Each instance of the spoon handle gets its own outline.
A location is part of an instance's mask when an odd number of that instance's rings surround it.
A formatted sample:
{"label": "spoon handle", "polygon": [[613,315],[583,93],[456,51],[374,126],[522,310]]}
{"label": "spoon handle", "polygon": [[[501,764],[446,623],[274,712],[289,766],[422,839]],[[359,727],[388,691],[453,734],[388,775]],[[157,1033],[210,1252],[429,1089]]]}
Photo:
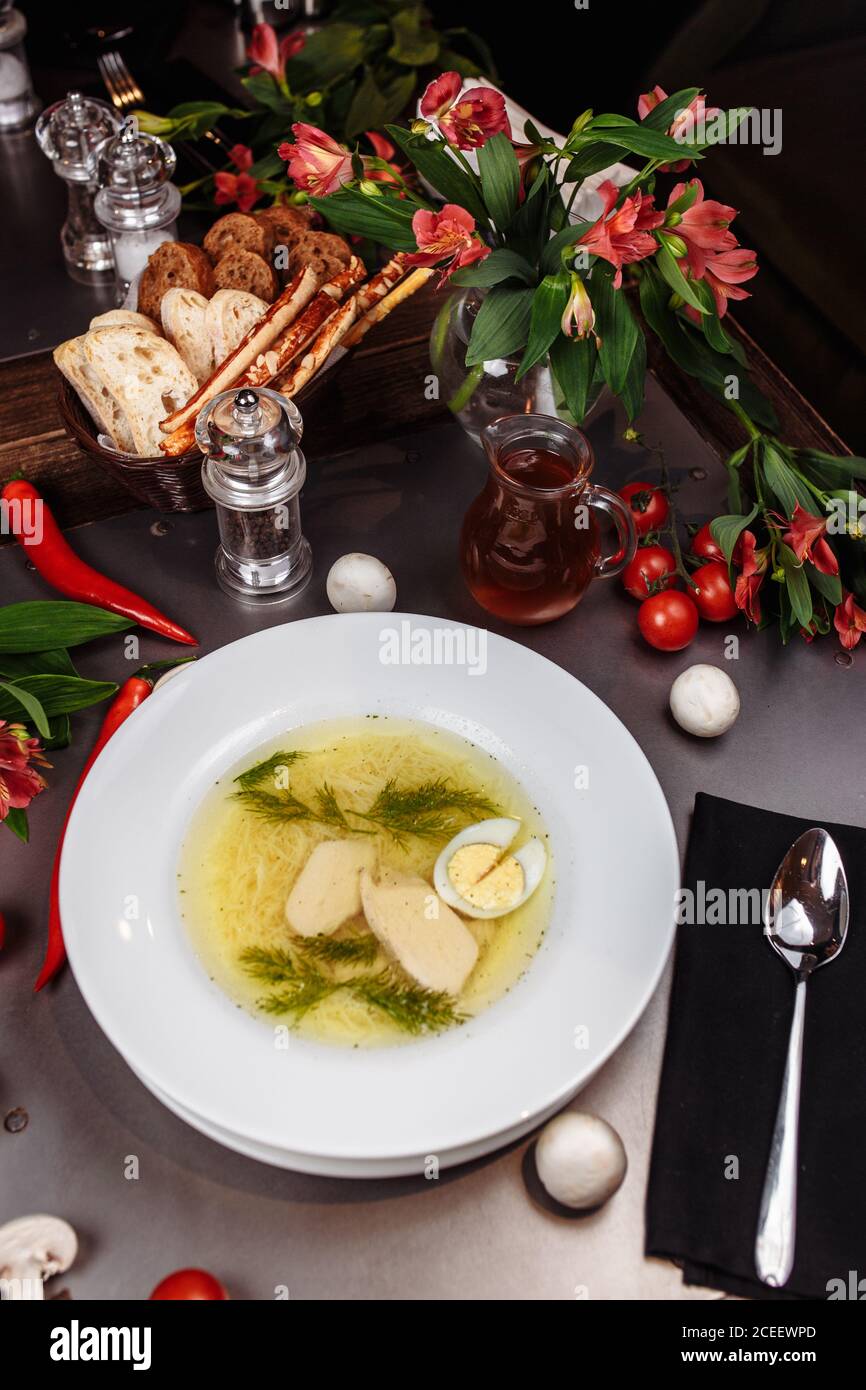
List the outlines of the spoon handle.
{"label": "spoon handle", "polygon": [[762,1196],[755,1252],[755,1263],[758,1275],[764,1283],[773,1287],[783,1287],[788,1279],[795,1260],[798,1130],[806,989],[806,979],[802,978],[796,983],[794,1009],[790,1033],[786,1065]]}

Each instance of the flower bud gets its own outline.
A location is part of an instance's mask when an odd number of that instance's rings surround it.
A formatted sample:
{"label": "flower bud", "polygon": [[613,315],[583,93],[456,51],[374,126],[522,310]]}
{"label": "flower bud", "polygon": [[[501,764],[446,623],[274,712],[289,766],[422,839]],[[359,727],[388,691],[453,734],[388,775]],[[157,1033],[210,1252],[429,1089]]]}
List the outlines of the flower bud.
{"label": "flower bud", "polygon": [[663,243],[674,257],[681,259],[687,255],[687,246],[682,237],[672,233],[665,233],[662,238]]}
{"label": "flower bud", "polygon": [[323,95],[321,91],[315,90],[306,95],[304,99],[307,105],[313,107],[317,107],[321,105],[323,100]]}
{"label": "flower bud", "polygon": [[422,118],[415,118],[410,125],[410,130],[413,135],[422,135],[427,133],[431,128],[430,123]]}
{"label": "flower bud", "polygon": [[682,216],[679,212],[673,211],[667,213],[665,220],[665,227],[672,228],[680,224],[682,220]]}
{"label": "flower bud", "polygon": [[366,179],[362,179],[359,184],[360,191],[366,195],[376,197],[381,196],[381,188],[379,184],[372,180]]}

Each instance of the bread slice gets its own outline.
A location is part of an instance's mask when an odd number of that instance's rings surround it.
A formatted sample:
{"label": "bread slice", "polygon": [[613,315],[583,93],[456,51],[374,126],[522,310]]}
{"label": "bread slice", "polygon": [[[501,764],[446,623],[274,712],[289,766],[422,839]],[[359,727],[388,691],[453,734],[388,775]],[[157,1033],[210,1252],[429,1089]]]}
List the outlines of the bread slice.
{"label": "bread slice", "polygon": [[96,330],[86,335],[83,344],[84,356],[97,378],[119,402],[128,420],[136,453],[148,457],[158,456],[161,437],[159,422],[165,413],[179,409],[197,390],[198,383],[178,352],[168,341],[135,327],[119,325]]}
{"label": "bread slice", "polygon": [[278,286],[277,278],[272,268],[264,258],[256,253],[240,248],[229,250],[217,263],[214,270],[214,280],[217,288],[239,289],[255,295],[269,303],[273,302],[277,294]]}
{"label": "bread slice", "polygon": [[213,224],[204,238],[203,245],[205,251],[215,265],[230,250],[246,250],[267,259],[270,253],[271,233],[267,223],[245,213],[235,212],[223,216]]}
{"label": "bread slice", "polygon": [[60,344],[53,352],[55,364],[77,393],[82,403],[91,416],[99,432],[108,436],[115,448],[122,452],[135,453],[135,447],[131,430],[123,410],[118,400],[92,369],[84,354],[83,347],[86,334]]}
{"label": "bread slice", "polygon": [[111,326],[124,325],[134,326],[161,336],[161,330],[158,324],[144,314],[131,310],[118,308],[107,311],[92,318],[89,325],[90,329],[94,329]]}
{"label": "bread slice", "polygon": [[193,289],[208,299],[213,294],[215,287],[211,265],[207,256],[200,247],[188,243],[167,241],[163,243],[151,254],[140,281],[138,295],[138,310],[156,322],[161,322],[161,302],[164,295],[169,289],[178,287]]}
{"label": "bread slice", "polygon": [[185,288],[171,288],[163,297],[161,308],[162,324],[166,338],[177,350],[200,384],[210,375],[214,363],[207,323],[208,300],[196,291]]}
{"label": "bread slice", "polygon": [[239,289],[220,289],[212,297],[207,307],[205,330],[210,343],[213,365],[219,364],[232,352],[248,331],[267,311],[267,302],[255,295]]}
{"label": "bread slice", "polygon": [[333,233],[307,232],[296,239],[289,253],[288,269],[291,274],[295,274],[303,265],[309,265],[316,275],[320,284],[329,280],[351,261],[352,253],[347,243]]}

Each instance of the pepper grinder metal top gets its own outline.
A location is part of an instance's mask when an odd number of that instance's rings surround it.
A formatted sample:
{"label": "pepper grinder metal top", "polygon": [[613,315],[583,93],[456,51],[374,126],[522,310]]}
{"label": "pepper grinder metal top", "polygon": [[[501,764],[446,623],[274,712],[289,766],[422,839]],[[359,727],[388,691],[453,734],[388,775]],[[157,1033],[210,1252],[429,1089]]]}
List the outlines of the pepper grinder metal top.
{"label": "pepper grinder metal top", "polygon": [[220,542],[216,558],[217,579],[222,588],[238,600],[256,603],[280,601],[295,596],[308,584],[312,567],[310,546],[302,534],[299,495],[306,476],[305,458],[299,447],[303,425],[297,406],[273,390],[241,388],[223,392],[201,410],[196,423],[196,441],[205,456],[202,468],[203,486],[216,505]]}
{"label": "pepper grinder metal top", "polygon": [[119,133],[108,138],[97,152],[97,174],[100,187],[95,199],[95,214],[111,236],[120,298],[124,296],[130,283],[145,266],[151,252],[164,241],[177,239],[176,223],[181,204],[181,191],[170,181],[176,166],[176,156],[172,147],[157,137],[140,133],[135,115],[123,120]]}
{"label": "pepper grinder metal top", "polygon": [[36,138],[42,150],[51,161],[56,174],[66,182],[68,191],[68,215],[61,231],[61,241],[68,274],[75,280],[87,283],[108,279],[115,269],[110,238],[94,214],[94,201],[97,189],[96,155],[101,145],[118,130],[120,119],[113,109],[105,103],[73,91],[63,100],[53,104],[42,113],[36,125]]}

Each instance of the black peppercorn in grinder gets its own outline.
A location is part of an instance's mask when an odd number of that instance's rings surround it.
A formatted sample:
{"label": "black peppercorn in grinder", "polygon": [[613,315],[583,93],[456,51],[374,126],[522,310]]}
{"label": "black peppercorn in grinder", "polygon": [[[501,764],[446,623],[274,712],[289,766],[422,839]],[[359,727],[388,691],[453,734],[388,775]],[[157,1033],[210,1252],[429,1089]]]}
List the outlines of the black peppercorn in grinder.
{"label": "black peppercorn in grinder", "polygon": [[196,420],[196,442],[205,456],[202,466],[203,487],[216,504],[220,541],[215,560],[217,581],[226,592],[242,601],[254,603],[281,601],[295,596],[308,584],[312,567],[311,549],[301,530],[299,495],[306,476],[305,458],[299,446],[303,428],[301,414],[291,401],[272,390],[243,388],[223,392],[201,410]]}

